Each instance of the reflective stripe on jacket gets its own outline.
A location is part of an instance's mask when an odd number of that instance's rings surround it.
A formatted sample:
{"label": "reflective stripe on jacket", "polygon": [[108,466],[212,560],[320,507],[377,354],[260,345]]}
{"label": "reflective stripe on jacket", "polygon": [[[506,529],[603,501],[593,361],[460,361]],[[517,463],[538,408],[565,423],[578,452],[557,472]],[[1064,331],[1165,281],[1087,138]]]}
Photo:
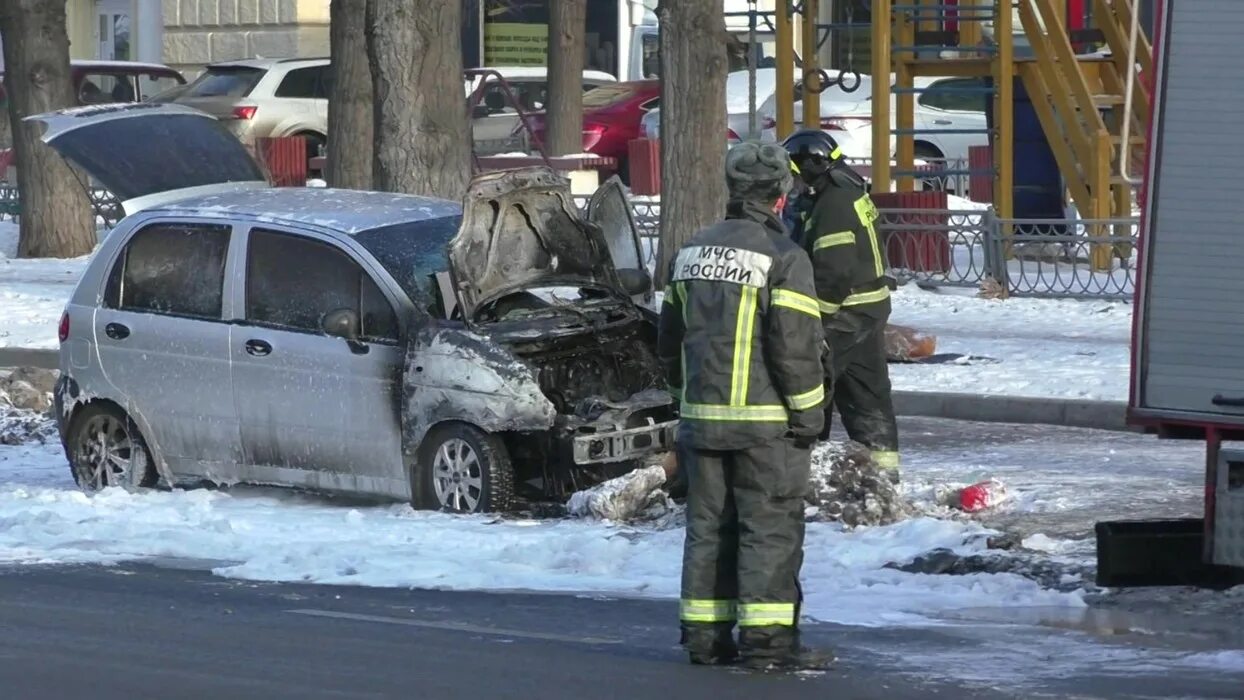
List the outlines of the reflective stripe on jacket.
{"label": "reflective stripe on jacket", "polygon": [[825,398],[822,371],[823,334],[808,256],[792,242],[777,217],[756,205],[732,202],[729,219],[697,233],[673,259],[661,314],[659,350],[672,389],[681,397],[681,425],[678,439],[703,449],[741,449],[761,444],[792,430],[802,435],[817,435],[823,423],[822,405]]}
{"label": "reflective stripe on jacket", "polygon": [[845,307],[865,311],[865,307],[885,302],[884,310],[888,312],[890,291],[885,274],[886,260],[875,225],[879,213],[865,189],[847,183],[829,184],[821,191],[804,227],[802,242],[812,259],[819,306],[823,314],[832,314]]}

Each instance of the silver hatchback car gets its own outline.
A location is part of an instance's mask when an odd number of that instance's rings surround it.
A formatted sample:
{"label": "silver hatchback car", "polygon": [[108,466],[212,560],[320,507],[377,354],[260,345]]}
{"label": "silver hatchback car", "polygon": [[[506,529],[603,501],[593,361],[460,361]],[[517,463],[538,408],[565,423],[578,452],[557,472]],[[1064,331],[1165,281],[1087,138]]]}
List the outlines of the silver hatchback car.
{"label": "silver hatchback car", "polygon": [[464,203],[374,192],[270,188],[243,146],[211,116],[176,104],[87,107],[33,117],[46,125],[44,141],[90,173],[121,200],[128,216],[104,239],[71,298],[60,325],[62,375],[55,394],[62,436],[74,477],[82,488],[255,483],[409,500],[419,507],[473,512],[510,509],[526,492],[559,498],[670,447],[677,415],[655,356],[655,315],[645,306],[653,297],[629,208],[616,181],[604,185],[582,216],[570,199],[567,181],[546,169],[487,174],[474,180]]}

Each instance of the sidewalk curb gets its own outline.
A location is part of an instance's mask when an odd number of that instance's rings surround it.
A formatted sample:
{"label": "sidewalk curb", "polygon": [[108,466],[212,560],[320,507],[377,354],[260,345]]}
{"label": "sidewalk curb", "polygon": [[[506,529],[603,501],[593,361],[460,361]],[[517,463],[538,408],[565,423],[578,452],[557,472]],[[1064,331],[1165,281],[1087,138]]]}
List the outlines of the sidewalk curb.
{"label": "sidewalk curb", "polygon": [[1021,397],[934,392],[894,391],[893,396],[896,414],[906,416],[935,417],[965,421],[1055,425],[1124,432],[1136,432],[1126,422],[1126,403],[1115,401]]}

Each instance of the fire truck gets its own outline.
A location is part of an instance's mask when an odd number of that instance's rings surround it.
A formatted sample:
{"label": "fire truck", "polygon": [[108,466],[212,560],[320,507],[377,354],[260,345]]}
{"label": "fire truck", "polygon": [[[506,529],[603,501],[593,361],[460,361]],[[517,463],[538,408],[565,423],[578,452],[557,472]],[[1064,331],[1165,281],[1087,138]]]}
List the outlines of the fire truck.
{"label": "fire truck", "polygon": [[[1240,0],[1155,0],[1154,65],[1148,147],[1141,197],[1141,246],[1135,304],[1129,422],[1162,438],[1201,440],[1206,444],[1204,517],[1184,528],[1155,524],[1130,552],[1133,571],[1145,556],[1156,571],[1155,557],[1167,559],[1159,578],[1183,575],[1173,570],[1180,556],[1165,545],[1175,542],[1194,545],[1182,563],[1230,574],[1236,582],[1244,564],[1244,188],[1238,175],[1244,164],[1244,140],[1239,133],[1240,115],[1244,113],[1244,83],[1240,77],[1238,45],[1244,34],[1244,3]],[[1102,523],[1098,523],[1099,562],[1129,548],[1102,536]]]}

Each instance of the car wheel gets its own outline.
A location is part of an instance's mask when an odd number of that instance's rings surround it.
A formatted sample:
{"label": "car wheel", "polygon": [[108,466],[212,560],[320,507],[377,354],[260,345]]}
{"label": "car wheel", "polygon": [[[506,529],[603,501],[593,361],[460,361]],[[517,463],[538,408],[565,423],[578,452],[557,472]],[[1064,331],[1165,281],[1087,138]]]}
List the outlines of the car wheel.
{"label": "car wheel", "polygon": [[96,404],[84,408],[73,420],[67,433],[65,443],[74,480],[83,491],[90,493],[109,487],[120,487],[129,490],[154,486],[159,478],[145,441],[131,419],[119,408],[104,404]]}
{"label": "car wheel", "polygon": [[515,487],[514,471],[507,449],[500,438],[467,424],[453,423],[436,426],[421,442],[414,478],[416,507],[459,513],[477,513],[505,511],[512,507]]}

